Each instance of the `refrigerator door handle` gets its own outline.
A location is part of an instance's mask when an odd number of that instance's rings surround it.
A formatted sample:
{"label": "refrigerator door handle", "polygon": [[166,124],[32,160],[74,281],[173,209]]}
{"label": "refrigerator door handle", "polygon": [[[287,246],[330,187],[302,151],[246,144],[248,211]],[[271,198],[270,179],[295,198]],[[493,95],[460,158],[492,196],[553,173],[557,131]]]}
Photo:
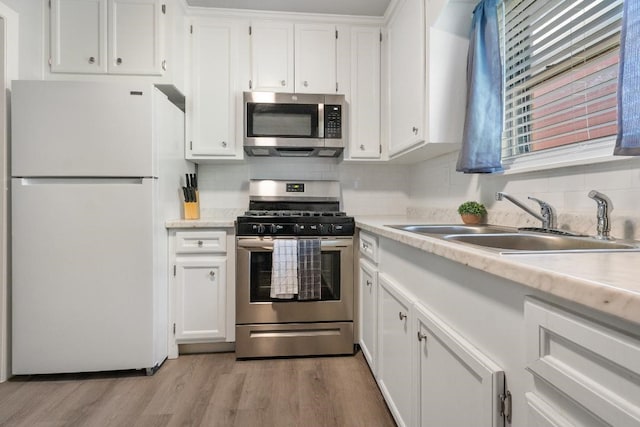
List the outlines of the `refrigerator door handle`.
{"label": "refrigerator door handle", "polygon": [[93,177],[79,178],[71,177],[67,178],[61,177],[31,177],[27,178],[23,177],[18,179],[20,184],[24,186],[33,185],[53,185],[57,184],[66,185],[70,184],[81,185],[118,185],[143,184],[145,179],[151,179],[144,177],[103,177]]}

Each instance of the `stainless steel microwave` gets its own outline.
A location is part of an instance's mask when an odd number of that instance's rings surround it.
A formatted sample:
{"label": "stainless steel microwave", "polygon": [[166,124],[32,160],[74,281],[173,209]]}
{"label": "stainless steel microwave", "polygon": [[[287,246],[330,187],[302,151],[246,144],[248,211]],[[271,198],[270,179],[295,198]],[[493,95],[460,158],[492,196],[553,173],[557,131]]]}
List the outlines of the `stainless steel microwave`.
{"label": "stainless steel microwave", "polygon": [[323,157],[338,157],[344,149],[347,136],[345,99],[343,95],[303,94],[262,92],[244,92],[244,151],[251,156]]}

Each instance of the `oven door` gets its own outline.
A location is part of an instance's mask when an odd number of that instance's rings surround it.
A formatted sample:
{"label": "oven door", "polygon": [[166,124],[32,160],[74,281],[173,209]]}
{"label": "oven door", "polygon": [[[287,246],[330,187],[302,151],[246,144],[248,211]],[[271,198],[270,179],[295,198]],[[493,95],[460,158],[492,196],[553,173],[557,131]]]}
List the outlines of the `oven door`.
{"label": "oven door", "polygon": [[270,297],[273,243],[274,237],[237,237],[237,269],[236,312],[237,324],[309,322],[353,321],[353,300],[354,296],[353,273],[353,237],[321,237],[321,275],[322,287],[320,300],[307,301],[272,299]]}

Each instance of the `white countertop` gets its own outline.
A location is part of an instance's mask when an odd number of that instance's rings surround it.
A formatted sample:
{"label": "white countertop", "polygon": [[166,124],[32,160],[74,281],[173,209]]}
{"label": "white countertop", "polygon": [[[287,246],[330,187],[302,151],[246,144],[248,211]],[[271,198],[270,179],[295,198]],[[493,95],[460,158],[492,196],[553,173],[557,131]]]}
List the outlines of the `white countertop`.
{"label": "white countertop", "polygon": [[230,228],[235,227],[235,223],[236,217],[232,218],[203,218],[196,220],[185,220],[183,219],[169,220],[165,222],[165,226],[167,229],[180,228]]}
{"label": "white countertop", "polygon": [[635,323],[640,325],[640,252],[633,252],[538,254],[508,254],[502,255],[493,251],[390,228],[384,225],[415,224],[423,224],[434,223],[401,216],[390,217],[372,216],[356,216],[356,224],[359,228],[408,245],[521,284],[586,306]]}

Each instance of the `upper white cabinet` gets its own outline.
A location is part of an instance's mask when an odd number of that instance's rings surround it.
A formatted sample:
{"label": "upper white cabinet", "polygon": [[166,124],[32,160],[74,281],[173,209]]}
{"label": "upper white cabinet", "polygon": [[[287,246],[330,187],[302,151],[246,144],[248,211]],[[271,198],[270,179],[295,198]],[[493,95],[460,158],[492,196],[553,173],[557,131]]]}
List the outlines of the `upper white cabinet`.
{"label": "upper white cabinet", "polygon": [[337,84],[336,47],[337,34],[335,25],[329,24],[296,24],[295,29],[295,92],[302,93],[333,93],[338,92]]}
{"label": "upper white cabinet", "polygon": [[51,0],[51,71],[63,73],[102,73],[144,75],[161,75],[165,64],[161,56],[161,17],[166,7],[157,0]]}
{"label": "upper white cabinet", "polygon": [[190,28],[190,52],[191,56],[190,95],[187,104],[187,113],[189,124],[186,157],[191,160],[201,160],[227,158],[242,158],[241,138],[237,137],[237,120],[242,121],[241,109],[237,109],[236,98],[241,98],[241,93],[238,88],[239,26],[237,22],[205,19],[193,19]]}
{"label": "upper white cabinet", "polygon": [[389,115],[389,155],[393,156],[424,141],[425,130],[424,125],[426,92],[425,85],[425,57],[426,53],[425,40],[425,13],[424,0],[401,0],[390,20],[387,32],[388,41]]}
{"label": "upper white cabinet", "polygon": [[351,160],[363,160],[380,159],[382,154],[381,143],[381,79],[380,69],[381,65],[381,31],[380,27],[362,26],[352,26],[351,31],[351,78],[349,119],[350,131],[349,146],[345,156]]}
{"label": "upper white cabinet", "polygon": [[336,59],[336,26],[332,24],[297,24],[268,21],[253,21],[250,28],[251,42],[251,75],[250,88],[255,91],[295,92],[304,93],[336,93],[338,89]]}
{"label": "upper white cabinet", "polygon": [[250,86],[252,90],[259,91],[293,92],[295,87],[294,76],[294,25],[289,23],[265,21],[267,22],[252,22],[250,31],[251,37],[251,81]]}
{"label": "upper white cabinet", "polygon": [[392,13],[387,30],[386,66],[388,82],[388,102],[385,113],[388,127],[387,133],[389,156],[393,160],[411,152],[408,162],[417,161],[436,156],[458,149],[462,139],[466,98],[466,63],[472,11],[477,1],[430,0],[400,0]]}

